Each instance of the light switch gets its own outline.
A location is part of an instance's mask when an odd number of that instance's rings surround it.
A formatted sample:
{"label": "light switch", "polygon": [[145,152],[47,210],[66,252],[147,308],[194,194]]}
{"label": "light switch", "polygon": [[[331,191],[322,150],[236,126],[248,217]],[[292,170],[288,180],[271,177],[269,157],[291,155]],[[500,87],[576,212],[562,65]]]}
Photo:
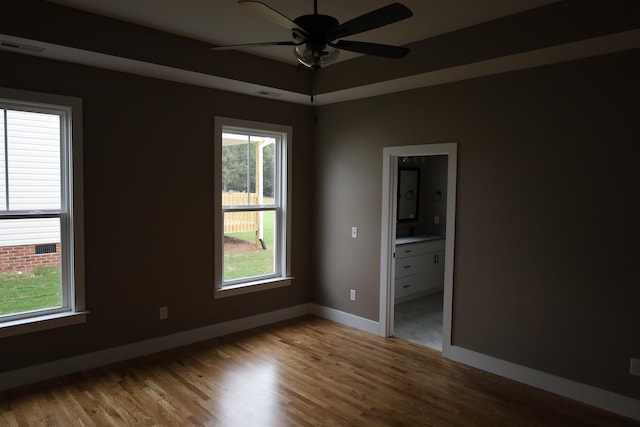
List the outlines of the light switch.
{"label": "light switch", "polygon": [[357,238],[358,236],[358,228],[354,226],[354,227],[351,228],[351,237],[353,238]]}
{"label": "light switch", "polygon": [[434,224],[437,224],[435,225],[439,224],[440,220],[439,216],[434,216]]}

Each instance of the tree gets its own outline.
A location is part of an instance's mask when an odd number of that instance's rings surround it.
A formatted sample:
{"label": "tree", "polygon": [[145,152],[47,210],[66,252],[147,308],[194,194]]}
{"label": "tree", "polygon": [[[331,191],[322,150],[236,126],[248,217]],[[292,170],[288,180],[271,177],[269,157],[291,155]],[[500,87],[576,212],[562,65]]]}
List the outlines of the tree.
{"label": "tree", "polygon": [[[256,143],[248,143],[246,144],[229,145],[222,147],[222,186],[223,192],[256,192]],[[273,183],[275,152],[275,145],[272,144],[265,147],[263,151],[263,191],[266,196],[273,196]]]}

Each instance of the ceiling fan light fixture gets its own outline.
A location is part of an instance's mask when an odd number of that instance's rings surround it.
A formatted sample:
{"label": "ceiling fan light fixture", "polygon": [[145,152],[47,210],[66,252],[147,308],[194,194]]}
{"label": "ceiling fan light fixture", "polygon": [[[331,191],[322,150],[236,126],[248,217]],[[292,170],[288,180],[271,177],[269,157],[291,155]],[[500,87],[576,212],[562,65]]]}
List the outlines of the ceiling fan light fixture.
{"label": "ceiling fan light fixture", "polygon": [[340,51],[337,49],[330,46],[313,46],[309,44],[302,44],[294,47],[294,53],[299,62],[305,66],[314,69],[318,69],[335,62],[338,58]]}

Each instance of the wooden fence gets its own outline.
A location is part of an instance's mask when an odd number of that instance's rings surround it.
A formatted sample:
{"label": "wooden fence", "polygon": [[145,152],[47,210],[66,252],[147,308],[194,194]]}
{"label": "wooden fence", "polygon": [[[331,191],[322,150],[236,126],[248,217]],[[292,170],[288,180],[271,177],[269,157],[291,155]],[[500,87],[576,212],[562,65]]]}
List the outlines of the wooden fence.
{"label": "wooden fence", "polygon": [[[256,232],[256,237],[257,239],[258,223],[258,212],[229,212],[224,215],[224,233],[244,232],[251,231]],[[235,206],[256,205],[258,201],[257,193],[222,193],[222,206]]]}

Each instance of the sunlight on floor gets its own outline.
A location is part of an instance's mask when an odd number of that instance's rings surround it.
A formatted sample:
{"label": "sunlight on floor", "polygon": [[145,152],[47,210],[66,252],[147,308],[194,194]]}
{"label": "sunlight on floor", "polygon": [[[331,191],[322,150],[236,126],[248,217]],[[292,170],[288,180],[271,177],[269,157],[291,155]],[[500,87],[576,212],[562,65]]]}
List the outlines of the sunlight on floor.
{"label": "sunlight on floor", "polygon": [[220,402],[219,412],[221,420],[226,424],[237,426],[282,425],[279,415],[281,412],[278,408],[281,399],[278,392],[279,376],[277,365],[268,363],[262,363],[258,366],[246,366],[241,370],[234,370],[227,373],[223,379],[223,395]]}

